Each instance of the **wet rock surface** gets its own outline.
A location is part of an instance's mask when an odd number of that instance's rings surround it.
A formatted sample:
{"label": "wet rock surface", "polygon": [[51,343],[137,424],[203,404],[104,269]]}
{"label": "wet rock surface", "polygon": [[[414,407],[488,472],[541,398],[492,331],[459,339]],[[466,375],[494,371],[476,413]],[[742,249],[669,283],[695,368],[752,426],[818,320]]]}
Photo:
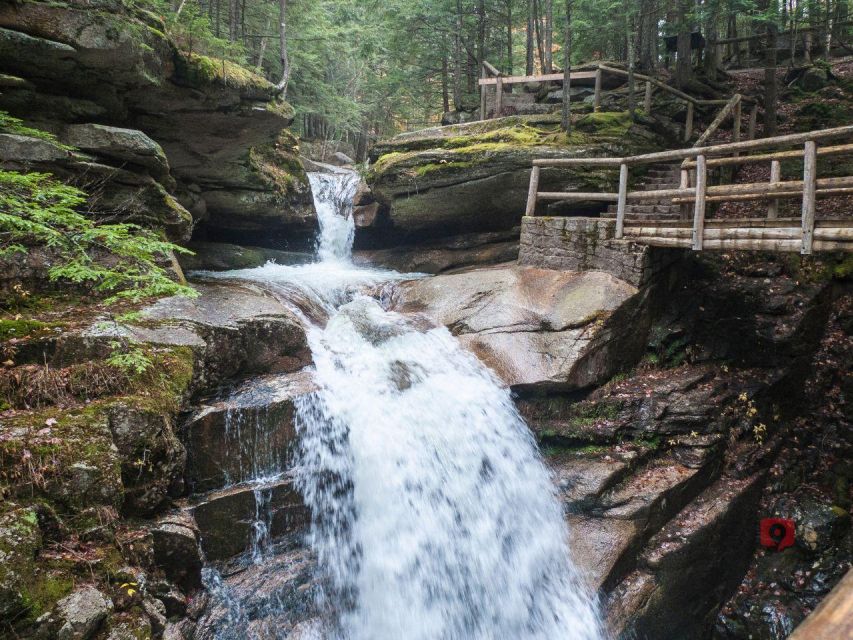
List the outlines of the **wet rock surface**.
{"label": "wet rock surface", "polygon": [[308,371],[291,374],[254,378],[238,387],[224,397],[200,404],[184,425],[182,432],[189,453],[187,468],[187,482],[194,492],[202,492],[259,477],[270,476],[284,472],[296,439],[294,416],[296,399],[314,389],[311,375]]}
{"label": "wet rock surface", "polygon": [[[685,269],[690,281],[682,294],[677,286],[650,331],[646,356],[638,366],[593,390],[562,393],[532,389],[521,391],[516,404],[541,442],[566,505],[575,561],[584,569],[587,581],[602,592],[610,632],[621,638],[714,637],[725,638],[785,638],[849,567],[849,517],[845,509],[809,491],[781,496],[776,466],[797,468],[791,479],[811,464],[802,443],[812,441],[790,430],[803,406],[802,375],[810,365],[803,355],[816,352],[830,308],[827,283],[795,282],[784,266],[758,259],[729,261],[724,255]],[[757,541],[758,518],[786,513],[798,520],[798,546],[773,556],[773,575],[750,566]],[[849,433],[843,389],[847,366],[843,357],[821,354],[832,383],[820,378],[807,385],[830,391],[828,397],[813,400],[831,413],[832,434]],[[831,435],[821,483],[835,488],[836,500],[849,505],[849,484],[844,465],[838,465],[850,437]],[[757,300],[759,288],[771,286],[782,298],[771,311]],[[848,344],[838,323],[833,344]],[[746,342],[764,344],[759,352],[745,347]],[[721,604],[737,590],[735,597],[721,611]],[[730,326],[732,316],[739,318],[738,330]]]}
{"label": "wet rock surface", "polygon": [[504,232],[468,234],[420,243],[416,245],[397,247],[393,249],[361,249],[354,252],[354,259],[357,264],[367,264],[390,268],[403,273],[422,273],[437,274],[474,266],[492,265],[514,261],[518,258],[518,229]]}
{"label": "wet rock surface", "polygon": [[713,638],[721,640],[749,637],[776,640],[784,638],[806,618],[849,570],[853,549],[853,531],[850,518],[851,498],[851,438],[850,371],[853,364],[850,335],[851,299],[848,291],[833,305],[836,309],[812,361],[813,372],[806,384],[806,403],[813,408],[809,415],[795,421],[770,472],[766,490],[757,509],[761,517],[781,517],[793,519],[796,528],[795,545],[781,551],[758,549],[737,591],[724,605],[716,621]]}
{"label": "wet rock surface", "polygon": [[[632,336],[642,341],[639,299],[637,289],[606,274],[596,272],[578,273],[551,271],[510,266],[478,269],[403,283],[396,292],[396,306],[401,312],[423,314],[435,322],[447,326],[465,347],[471,350],[505,382],[514,387],[582,387],[604,381],[621,368],[632,352],[630,345]],[[628,324],[615,325],[611,319],[632,315],[636,322],[627,334]],[[617,344],[628,348],[615,349]]]}
{"label": "wet rock surface", "polygon": [[316,560],[298,542],[298,537],[284,540],[272,550],[262,563],[255,564],[246,558],[238,558],[207,578],[209,592],[202,615],[192,625],[185,625],[179,637],[185,640],[211,640],[218,639],[235,640],[248,637],[261,637],[275,639],[310,637],[310,630],[319,627],[315,600],[318,587],[315,575]]}

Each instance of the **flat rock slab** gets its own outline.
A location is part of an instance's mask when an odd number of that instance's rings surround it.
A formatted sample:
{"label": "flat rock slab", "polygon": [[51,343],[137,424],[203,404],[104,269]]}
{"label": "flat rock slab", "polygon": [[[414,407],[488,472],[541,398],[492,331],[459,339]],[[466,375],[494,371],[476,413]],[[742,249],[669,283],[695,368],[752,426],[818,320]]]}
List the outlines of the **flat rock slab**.
{"label": "flat rock slab", "polygon": [[308,514],[299,495],[288,478],[283,477],[274,481],[243,484],[205,495],[187,508],[187,512],[193,516],[199,530],[201,546],[208,561],[222,561],[250,550],[255,522],[262,522],[267,526],[271,540],[303,528],[308,520]]}
{"label": "flat rock slab", "polygon": [[194,298],[176,296],[161,300],[143,310],[144,325],[125,325],[97,322],[82,334],[83,341],[91,343],[84,348],[75,344],[74,349],[78,354],[100,344],[101,349],[117,336],[138,342],[169,346],[188,346],[194,350],[197,365],[192,385],[194,392],[212,391],[224,380],[243,375],[293,372],[301,369],[311,361],[303,324],[294,308],[301,302],[295,299],[293,305],[252,283],[206,281],[192,283],[200,295]]}
{"label": "flat rock slab", "polygon": [[617,576],[620,566],[633,549],[641,543],[642,525],[635,521],[610,518],[602,518],[579,515],[570,515],[567,519],[569,530],[572,558],[592,591],[600,591]]}
{"label": "flat rock slab", "polygon": [[645,458],[647,451],[641,448],[628,448],[614,447],[613,449],[595,453],[565,451],[546,456],[545,461],[552,473],[554,481],[567,508],[573,512],[583,511],[596,505],[602,494],[623,479],[638,462]]}
{"label": "flat rock slab", "polygon": [[607,319],[637,294],[637,288],[600,271],[579,273],[502,265],[402,283],[397,292],[398,310],[407,313],[421,313],[436,323],[446,325],[465,347],[472,351],[506,383],[514,387],[546,387],[569,388],[586,386],[604,381],[618,369],[621,363],[620,350],[608,348],[619,338],[636,332],[633,326],[622,324],[611,326]]}
{"label": "flat rock slab", "polygon": [[291,374],[265,376],[247,381],[225,396],[201,404],[185,423],[183,436],[188,448],[187,481],[194,491],[203,492],[264,476],[275,475],[284,471],[295,439],[294,412],[296,399],[314,390],[312,375],[307,370]]}

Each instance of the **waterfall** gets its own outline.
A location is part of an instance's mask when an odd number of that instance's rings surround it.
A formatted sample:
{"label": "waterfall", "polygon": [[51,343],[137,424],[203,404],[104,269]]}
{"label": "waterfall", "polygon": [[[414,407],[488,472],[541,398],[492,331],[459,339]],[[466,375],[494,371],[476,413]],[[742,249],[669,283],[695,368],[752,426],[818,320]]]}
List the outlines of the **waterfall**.
{"label": "waterfall", "polygon": [[[310,174],[320,225],[317,263],[297,266],[269,265],[222,275],[262,282],[281,295],[296,288],[328,311],[326,324],[306,321],[308,339],[314,362],[317,391],[298,400],[296,414],[299,449],[292,473],[313,517],[308,542],[318,557],[322,638],[340,640],[596,640],[603,637],[594,602],[570,561],[569,534],[555,489],[530,432],[513,403],[510,393],[474,356],[462,349],[446,328],[425,327],[423,322],[394,313],[363,291],[363,287],[402,279],[403,274],[355,267],[350,260],[353,232],[351,209],[358,176],[338,173],[330,175]],[[255,547],[255,561],[264,562],[263,543]]]}
{"label": "waterfall", "polygon": [[308,176],[312,191],[319,224],[317,254],[320,262],[350,260],[354,236],[354,224],[352,216],[353,198],[360,182],[360,175],[353,171],[338,169],[332,173],[309,172]]}

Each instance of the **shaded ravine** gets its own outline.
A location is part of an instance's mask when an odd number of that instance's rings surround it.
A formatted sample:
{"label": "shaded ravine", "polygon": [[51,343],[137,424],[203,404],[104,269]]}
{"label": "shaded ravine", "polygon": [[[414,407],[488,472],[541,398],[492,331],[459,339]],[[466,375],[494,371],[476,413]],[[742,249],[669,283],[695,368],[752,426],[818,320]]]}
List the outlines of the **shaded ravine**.
{"label": "shaded ravine", "polygon": [[[594,602],[572,565],[562,508],[528,427],[515,409],[509,391],[472,355],[462,349],[447,329],[391,312],[369,293],[410,275],[355,267],[350,260],[353,231],[350,203],[358,181],[355,173],[310,174],[320,220],[317,263],[297,266],[266,265],[257,269],[227,272],[215,276],[256,281],[283,299],[309,299],[294,306],[314,309],[314,313],[302,313],[314,362],[315,391],[296,399],[298,446],[290,472],[312,516],[308,545],[317,558],[317,579],[311,589],[316,609],[298,637],[388,640],[522,638],[594,640],[603,637]],[[206,585],[229,613],[211,633],[215,638],[275,637],[275,611],[265,611],[265,630],[250,628],[252,603],[231,593],[216,570],[206,570]],[[243,561],[263,566],[277,562],[276,547],[270,547],[266,517],[261,508],[257,515],[253,548]]]}

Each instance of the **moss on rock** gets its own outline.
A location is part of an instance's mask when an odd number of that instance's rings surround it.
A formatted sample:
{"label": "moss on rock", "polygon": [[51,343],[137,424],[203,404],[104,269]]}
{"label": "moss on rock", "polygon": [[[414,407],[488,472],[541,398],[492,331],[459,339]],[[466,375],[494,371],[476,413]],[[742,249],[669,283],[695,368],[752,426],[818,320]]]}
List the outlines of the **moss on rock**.
{"label": "moss on rock", "polygon": [[13,504],[8,504],[0,517],[0,619],[13,619],[25,613],[30,607],[26,589],[34,582],[34,558],[42,542],[36,514],[34,510],[29,508],[20,508]]}
{"label": "moss on rock", "polygon": [[626,112],[594,112],[583,116],[576,124],[578,130],[599,136],[606,137],[620,137],[627,134],[632,125],[632,121],[630,113]]}
{"label": "moss on rock", "polygon": [[212,58],[201,54],[178,52],[176,56],[177,63],[176,72],[179,78],[195,88],[202,89],[208,86],[217,84],[256,94],[273,94],[274,86],[269,81],[253,72],[229,60]]}

